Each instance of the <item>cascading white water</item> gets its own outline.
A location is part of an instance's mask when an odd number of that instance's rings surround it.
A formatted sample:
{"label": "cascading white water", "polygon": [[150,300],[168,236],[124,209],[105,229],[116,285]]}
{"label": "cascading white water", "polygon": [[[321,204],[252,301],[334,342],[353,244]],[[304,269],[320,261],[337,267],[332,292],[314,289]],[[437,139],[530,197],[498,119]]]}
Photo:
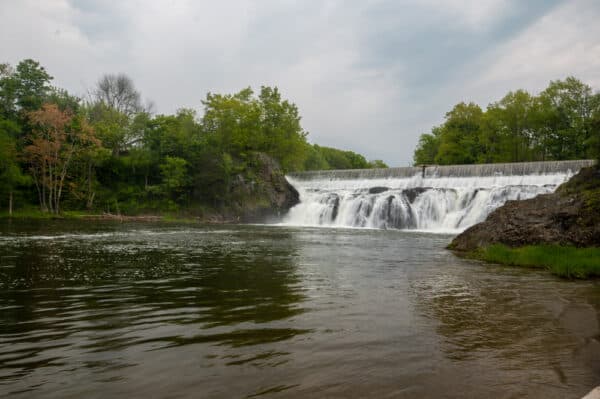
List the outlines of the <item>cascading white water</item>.
{"label": "cascading white water", "polygon": [[[485,169],[486,165],[458,166],[426,171],[419,168],[399,168],[393,173],[383,170],[379,173],[366,171],[364,177],[354,170],[354,175],[339,171],[299,174],[287,177],[288,181],[298,190],[301,202],[290,210],[283,223],[288,225],[410,229],[437,232],[457,233],[485,219],[488,214],[509,200],[521,200],[552,192],[582,167],[588,165],[590,161],[579,161],[578,165],[571,162],[562,164],[548,163],[508,164]],[[487,174],[486,176],[468,176],[474,173]]]}

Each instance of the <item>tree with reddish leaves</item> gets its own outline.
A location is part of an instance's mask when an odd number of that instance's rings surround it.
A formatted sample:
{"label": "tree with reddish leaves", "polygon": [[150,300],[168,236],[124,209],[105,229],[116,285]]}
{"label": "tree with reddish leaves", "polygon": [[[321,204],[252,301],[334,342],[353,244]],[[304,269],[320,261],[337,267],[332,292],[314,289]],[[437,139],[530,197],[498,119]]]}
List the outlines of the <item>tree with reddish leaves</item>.
{"label": "tree with reddish leaves", "polygon": [[41,210],[56,214],[60,212],[60,202],[73,159],[81,151],[87,148],[100,145],[99,141],[95,138],[93,129],[89,125],[86,120],[67,111],[61,111],[56,104],[44,104],[39,110],[28,112],[29,123],[33,126],[32,132],[28,138],[29,143],[24,151],[37,189]]}

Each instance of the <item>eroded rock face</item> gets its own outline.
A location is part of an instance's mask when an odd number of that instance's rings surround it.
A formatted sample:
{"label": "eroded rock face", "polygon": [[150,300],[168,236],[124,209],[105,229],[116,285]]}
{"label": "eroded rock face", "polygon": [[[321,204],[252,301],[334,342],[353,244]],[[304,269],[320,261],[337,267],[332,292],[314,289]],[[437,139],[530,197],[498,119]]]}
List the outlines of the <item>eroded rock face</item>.
{"label": "eroded rock face", "polygon": [[243,175],[237,175],[234,180],[232,190],[235,201],[235,212],[239,221],[246,222],[264,222],[279,218],[285,214],[288,210],[299,202],[299,194],[295,188],[288,183],[283,172],[277,162],[265,154],[258,152],[255,156],[256,168]]}
{"label": "eroded rock face", "polygon": [[485,221],[471,227],[455,238],[448,248],[463,251],[471,251],[483,246],[498,243],[514,247],[518,246],[538,244],[550,244],[582,246],[600,246],[600,169],[588,168],[582,170],[568,182],[559,187],[555,193],[543,195],[528,200],[518,201],[510,201],[490,214]]}

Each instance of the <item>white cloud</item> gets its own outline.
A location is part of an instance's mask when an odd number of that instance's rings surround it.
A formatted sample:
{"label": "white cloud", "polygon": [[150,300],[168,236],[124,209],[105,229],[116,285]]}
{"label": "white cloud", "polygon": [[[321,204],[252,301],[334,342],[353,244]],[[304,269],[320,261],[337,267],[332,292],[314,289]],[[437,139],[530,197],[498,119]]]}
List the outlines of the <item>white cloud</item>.
{"label": "white cloud", "polygon": [[111,53],[112,43],[92,44],[73,22],[79,18],[78,12],[65,1],[40,2],[31,0],[9,1],[0,3],[0,13],[3,17],[0,26],[0,46],[6,61],[15,64],[26,58],[33,58],[39,61],[55,79],[54,83],[79,93],[83,92],[87,86],[95,81],[88,81],[87,77],[91,74],[97,79],[101,71],[114,65],[119,60],[112,60],[103,56]]}
{"label": "white cloud", "polygon": [[599,8],[593,0],[573,0],[553,10],[506,43],[493,36],[494,28],[510,22],[520,3],[501,0],[476,1],[442,0],[368,1],[352,4],[339,0],[321,2],[264,0],[258,1],[226,0],[218,2],[139,0],[125,2],[0,0],[0,46],[4,60],[15,64],[23,58],[38,59],[55,78],[56,84],[81,95],[104,73],[123,72],[130,75],[144,96],[154,101],[159,112],[170,113],[181,107],[200,108],[205,92],[233,92],[250,85],[257,89],[262,84],[278,86],[285,97],[297,104],[312,141],[325,145],[344,147],[396,165],[408,165],[419,134],[441,121],[452,105],[463,100],[474,100],[484,105],[511,90],[522,87],[532,90],[543,88],[549,80],[573,74],[596,87],[600,87]]}
{"label": "white cloud", "polygon": [[494,100],[514,89],[523,88],[535,93],[545,88],[551,80],[563,79],[569,75],[573,75],[596,89],[600,88],[600,26],[600,8],[594,6],[598,4],[593,0],[579,0],[566,3],[543,17],[516,38],[486,54],[475,66],[481,71],[471,83],[465,87],[464,92],[480,100]]}
{"label": "white cloud", "polygon": [[506,0],[420,0],[417,4],[425,5],[443,13],[455,23],[462,24],[470,29],[477,30],[487,29],[511,10],[512,6],[511,2]]}

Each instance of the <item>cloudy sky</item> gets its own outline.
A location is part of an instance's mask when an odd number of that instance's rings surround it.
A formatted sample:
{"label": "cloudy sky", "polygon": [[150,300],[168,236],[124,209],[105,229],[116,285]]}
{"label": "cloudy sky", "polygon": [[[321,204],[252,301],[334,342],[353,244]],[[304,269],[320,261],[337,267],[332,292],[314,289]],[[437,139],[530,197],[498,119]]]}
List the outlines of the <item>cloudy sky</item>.
{"label": "cloudy sky", "polygon": [[105,73],[127,73],[145,97],[153,102],[158,113],[171,113],[184,106],[201,110],[201,101],[207,92],[231,93],[248,86],[277,85],[285,97],[298,105],[311,142],[357,151],[372,159],[382,159],[394,166],[409,165],[419,134],[442,122],[445,112],[460,101],[474,101],[484,106],[513,89],[524,88],[537,94],[549,81],[573,75],[599,90],[600,80],[600,0],[359,0],[355,1],[319,0],[222,0],[218,1],[154,0],[106,1],[98,0],[0,0],[0,61],[15,64],[26,57],[38,60],[55,78],[55,84],[77,94],[83,94]]}

